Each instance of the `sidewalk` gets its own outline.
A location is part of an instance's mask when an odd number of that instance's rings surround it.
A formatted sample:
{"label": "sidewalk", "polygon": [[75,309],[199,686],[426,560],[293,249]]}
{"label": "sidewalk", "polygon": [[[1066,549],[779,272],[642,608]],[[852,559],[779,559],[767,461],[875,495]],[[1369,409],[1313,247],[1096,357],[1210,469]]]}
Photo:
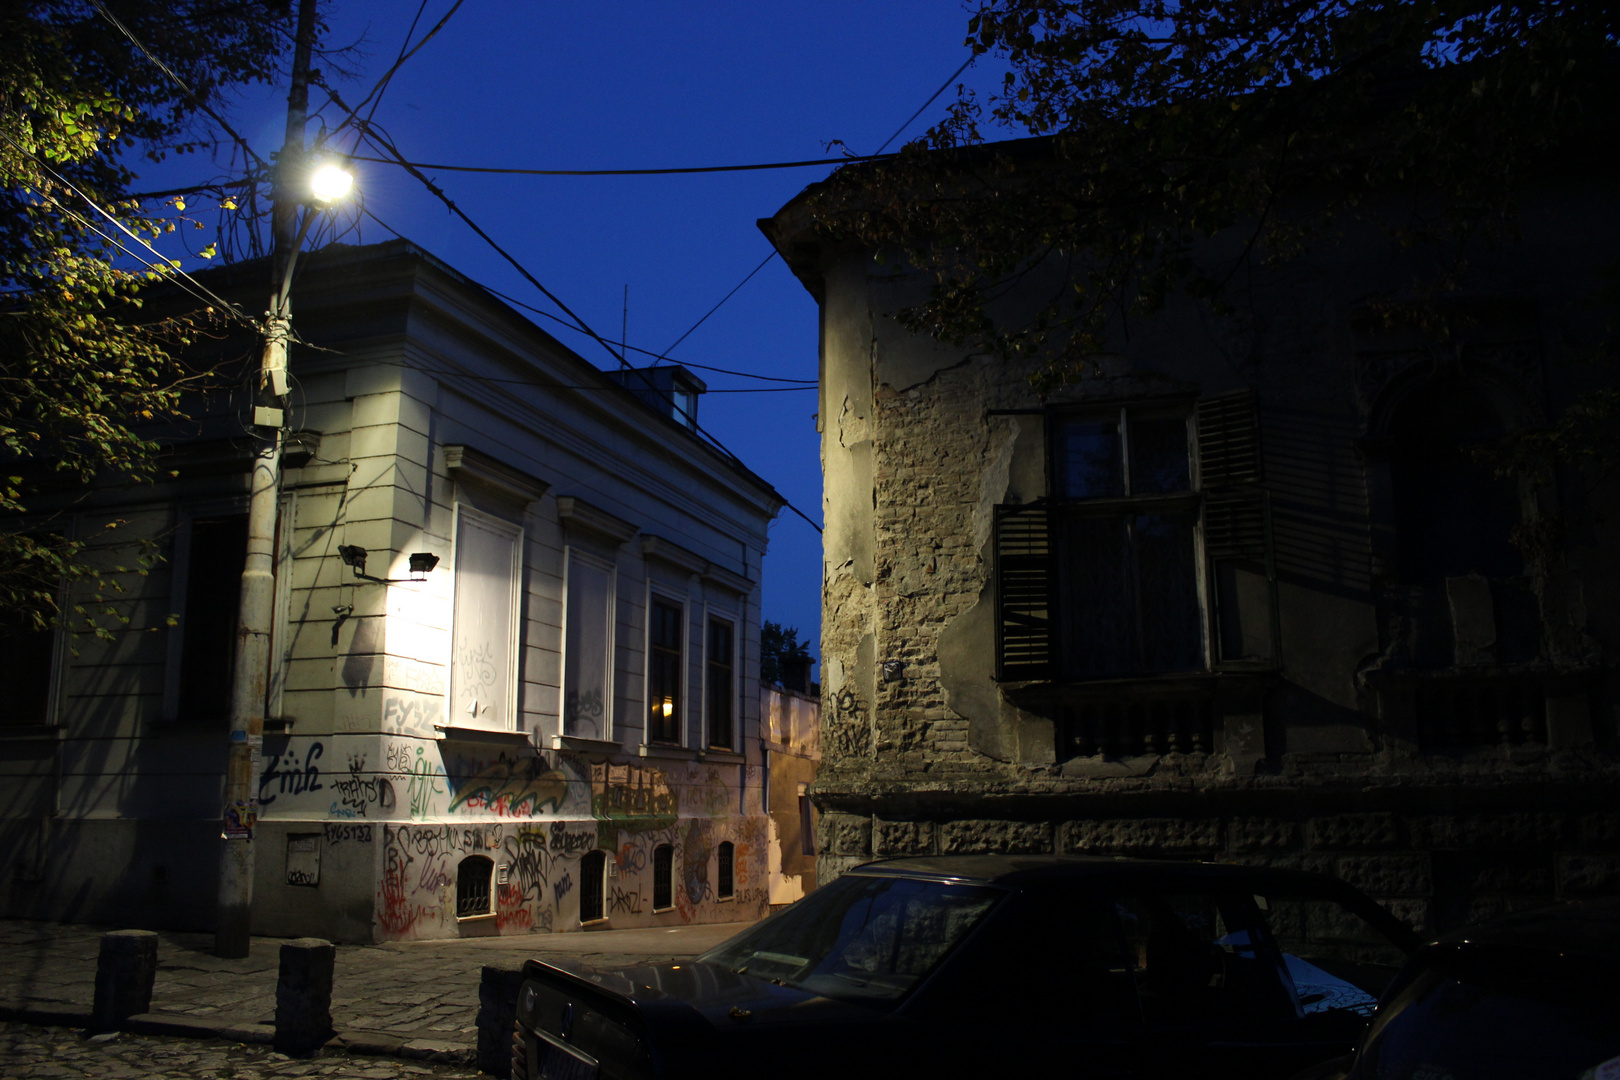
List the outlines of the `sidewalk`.
{"label": "sidewalk", "polygon": [[[481,966],[517,967],[527,958],[561,957],[599,966],[689,957],[705,951],[751,924],[728,924],[395,943],[373,946],[337,945],[332,1013],[341,1046],[357,1051],[456,1062],[473,1059]],[[151,1013],[133,1019],[129,1030],[151,1034],[221,1036],[240,1042],[269,1042],[272,1036],[281,939],[253,937],[248,958],[233,961],[212,956],[212,934],[161,932]],[[89,1022],[100,938],[108,928],[0,919],[0,1019],[79,1026]]]}

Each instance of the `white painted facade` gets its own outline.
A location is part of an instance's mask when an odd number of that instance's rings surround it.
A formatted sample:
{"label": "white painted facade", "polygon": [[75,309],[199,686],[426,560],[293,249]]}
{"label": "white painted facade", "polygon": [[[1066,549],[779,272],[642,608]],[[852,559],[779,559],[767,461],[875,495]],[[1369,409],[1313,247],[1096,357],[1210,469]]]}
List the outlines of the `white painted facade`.
{"label": "white painted facade", "polygon": [[[757,682],[761,562],[780,497],[747,469],[650,407],[502,303],[409,243],[333,249],[310,261],[295,287],[294,397],[288,425],[306,435],[286,457],[270,699],[260,772],[253,931],[363,941],[737,920],[765,912],[767,832]],[[196,928],[212,921],[227,725],[208,708],[207,603],[219,604],[229,567],[207,570],[247,502],[246,446],[233,397],[219,394],[176,441],[177,477],[147,489],[74,495],[73,528],[109,536],[108,561],[130,560],[116,545],[154,539],[165,561],[145,576],[127,575],[126,627],[107,643],[86,635],[59,635],[48,713],[0,723],[0,909],[9,915]],[[258,277],[224,272],[214,286],[251,299]],[[411,573],[412,553],[438,556],[432,572]],[[346,564],[338,549],[365,549],[364,566]]]}

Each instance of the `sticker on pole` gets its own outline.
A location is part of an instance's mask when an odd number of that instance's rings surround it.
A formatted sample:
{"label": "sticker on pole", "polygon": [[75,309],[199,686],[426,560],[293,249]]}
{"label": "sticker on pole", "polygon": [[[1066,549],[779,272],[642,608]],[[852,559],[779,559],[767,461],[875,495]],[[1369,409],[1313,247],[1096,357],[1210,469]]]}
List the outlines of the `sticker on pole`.
{"label": "sticker on pole", "polygon": [[222,839],[252,839],[257,817],[257,800],[229,802],[224,809],[224,827],[222,833]]}

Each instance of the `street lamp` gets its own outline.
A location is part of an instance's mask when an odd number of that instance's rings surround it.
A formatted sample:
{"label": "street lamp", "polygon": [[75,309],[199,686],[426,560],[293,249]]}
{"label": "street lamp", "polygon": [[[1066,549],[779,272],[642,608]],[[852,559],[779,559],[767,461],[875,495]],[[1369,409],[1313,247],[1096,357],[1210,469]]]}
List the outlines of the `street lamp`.
{"label": "street lamp", "polygon": [[[274,607],[274,541],[281,482],[280,470],[290,331],[290,290],[299,247],[318,213],[353,183],[337,181],[334,166],[323,166],[313,175],[322,177],[321,188],[309,187],[307,199],[294,193],[290,180],[306,166],[305,147],[309,67],[315,32],[315,0],[300,0],[285,140],[275,174],[272,207],[272,289],[253,416],[257,444],[251,477],[247,548],[241,586],[230,716],[216,929],[215,955],[238,958],[249,954],[254,866],[253,835],[257,820],[257,776],[269,676],[270,638]],[[298,205],[309,202],[301,228],[296,226]]]}

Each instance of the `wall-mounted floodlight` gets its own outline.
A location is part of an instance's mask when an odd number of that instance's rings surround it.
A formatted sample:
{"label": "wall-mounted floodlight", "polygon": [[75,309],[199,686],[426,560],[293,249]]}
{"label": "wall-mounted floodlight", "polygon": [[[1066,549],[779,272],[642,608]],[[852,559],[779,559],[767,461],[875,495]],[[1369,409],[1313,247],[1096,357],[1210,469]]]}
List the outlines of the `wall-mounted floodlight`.
{"label": "wall-mounted floodlight", "polygon": [[323,205],[337,202],[347,197],[352,189],[354,181],[353,173],[336,164],[328,162],[317,167],[310,176],[310,193],[315,202]]}
{"label": "wall-mounted floodlight", "polygon": [[364,575],[367,556],[367,550],[363,547],[352,545],[339,545],[338,553],[343,563],[353,568],[357,575]]}
{"label": "wall-mounted floodlight", "polygon": [[409,554],[409,569],[412,574],[424,574],[432,571],[440,561],[439,556],[428,552],[418,552]]}

